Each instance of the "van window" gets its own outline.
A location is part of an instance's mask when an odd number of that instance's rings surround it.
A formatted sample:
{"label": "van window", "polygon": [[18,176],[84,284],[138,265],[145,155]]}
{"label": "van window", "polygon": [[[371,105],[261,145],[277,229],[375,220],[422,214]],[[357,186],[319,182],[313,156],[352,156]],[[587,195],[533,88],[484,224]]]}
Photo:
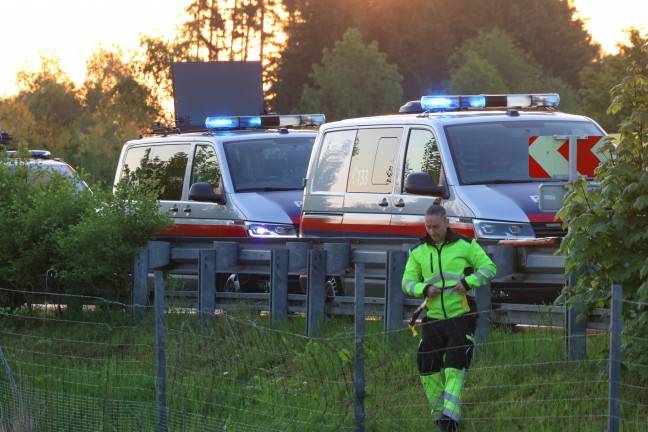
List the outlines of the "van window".
{"label": "van window", "polygon": [[303,181],[305,177],[315,137],[310,135],[308,136],[286,136],[275,139],[271,138],[240,140],[225,142],[224,147],[230,173],[236,192],[252,192],[278,190],[303,190]]}
{"label": "van window", "polygon": [[410,131],[407,147],[407,150],[403,172],[403,192],[405,180],[409,174],[416,172],[427,172],[437,185],[441,184],[441,179],[442,167],[440,155],[436,140],[431,131],[418,129],[414,129]]}
{"label": "van window", "polygon": [[353,148],[347,187],[347,192],[378,193],[390,193],[392,188],[394,169],[394,161],[400,138],[402,134],[402,129],[398,128],[388,129],[359,129]]}
{"label": "van window", "polygon": [[206,182],[210,184],[215,191],[219,191],[221,180],[221,172],[217,157],[214,148],[209,145],[196,145],[191,176],[191,184],[199,182]]}
{"label": "van window", "polygon": [[477,184],[512,181],[536,181],[529,174],[528,150],[530,136],[578,135],[599,136],[604,134],[593,122],[585,121],[550,121],[544,120],[535,120],[485,123],[454,125],[445,127],[449,145],[455,162],[461,184]]}
{"label": "van window", "polygon": [[128,149],[121,178],[129,178],[129,181],[137,182],[142,178],[154,179],[161,190],[159,200],[180,200],[182,196],[182,190],[190,146],[189,144],[167,144],[161,145],[134,147]]}
{"label": "van window", "polygon": [[345,191],[347,182],[351,153],[354,148],[354,142],[356,138],[357,130],[354,129],[350,130],[328,132],[323,138],[322,147],[318,157],[317,166],[317,173],[312,176],[313,180],[312,187],[314,191],[340,192],[341,193]]}

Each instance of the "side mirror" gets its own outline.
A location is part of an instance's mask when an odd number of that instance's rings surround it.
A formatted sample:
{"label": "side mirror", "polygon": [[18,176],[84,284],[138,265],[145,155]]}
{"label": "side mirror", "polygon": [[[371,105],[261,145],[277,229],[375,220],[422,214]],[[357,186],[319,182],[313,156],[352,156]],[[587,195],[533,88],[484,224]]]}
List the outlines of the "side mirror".
{"label": "side mirror", "polygon": [[191,185],[189,192],[189,200],[203,202],[213,202],[219,204],[225,204],[226,202],[225,197],[223,193],[215,193],[212,186],[207,182],[198,182]]}
{"label": "side mirror", "polygon": [[405,181],[405,192],[418,195],[424,195],[435,196],[444,198],[448,198],[448,192],[445,186],[437,186],[434,181],[428,173],[424,172],[417,172],[408,175]]}

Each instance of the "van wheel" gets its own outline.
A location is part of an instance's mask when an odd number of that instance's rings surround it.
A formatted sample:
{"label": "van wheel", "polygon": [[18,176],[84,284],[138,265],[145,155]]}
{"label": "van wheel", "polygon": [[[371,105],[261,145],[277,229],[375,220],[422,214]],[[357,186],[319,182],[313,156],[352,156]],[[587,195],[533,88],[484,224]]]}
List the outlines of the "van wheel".
{"label": "van wheel", "polygon": [[330,276],[326,279],[325,283],[326,301],[330,301],[337,296],[343,296],[344,294],[342,285],[341,280],[337,277]]}

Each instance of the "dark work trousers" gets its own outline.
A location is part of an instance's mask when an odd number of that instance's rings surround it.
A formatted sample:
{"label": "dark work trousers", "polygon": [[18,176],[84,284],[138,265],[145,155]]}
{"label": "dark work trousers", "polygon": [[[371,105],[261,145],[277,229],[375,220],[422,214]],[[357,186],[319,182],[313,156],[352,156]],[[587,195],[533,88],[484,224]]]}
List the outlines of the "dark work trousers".
{"label": "dark work trousers", "polygon": [[419,346],[417,357],[418,372],[422,375],[439,372],[444,368],[468,369],[471,361],[474,348],[473,340],[477,319],[477,313],[469,313],[452,318],[436,320],[425,316],[422,321],[422,340]]}

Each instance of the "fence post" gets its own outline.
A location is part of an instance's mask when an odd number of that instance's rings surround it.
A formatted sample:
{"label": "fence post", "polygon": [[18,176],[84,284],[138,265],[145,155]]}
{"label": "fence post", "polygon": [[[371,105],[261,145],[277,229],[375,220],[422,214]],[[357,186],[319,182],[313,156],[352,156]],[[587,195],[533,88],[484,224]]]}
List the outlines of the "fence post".
{"label": "fence post", "polygon": [[403,328],[404,312],[404,293],[401,287],[402,279],[407,258],[407,251],[403,251],[389,250],[387,254],[386,287],[384,315],[385,317],[385,329],[386,333]]}
{"label": "fence post", "polygon": [[322,249],[313,249],[309,250],[308,269],[307,306],[306,314],[307,326],[306,332],[308,337],[315,337],[323,323],[325,315],[325,302],[326,298],[325,287],[326,251]]}
{"label": "fence post", "polygon": [[355,307],[354,330],[355,334],[354,351],[354,371],[355,393],[354,398],[355,404],[356,432],[364,432],[365,411],[364,410],[365,388],[364,340],[365,336],[365,268],[364,264],[355,264]]}
{"label": "fence post", "polygon": [[288,268],[289,252],[285,249],[276,249],[271,251],[270,297],[270,311],[272,324],[276,324],[287,317],[288,309]]}
{"label": "fence post", "polygon": [[[586,358],[586,336],[587,320],[579,317],[584,311],[584,305],[575,305],[570,303],[565,309],[566,352],[568,361],[584,361]],[[573,289],[576,285],[582,269],[574,269],[569,273],[568,280],[568,296],[572,297],[573,293]]]}
{"label": "fence post", "polygon": [[611,326],[610,349],[609,386],[608,407],[609,411],[608,418],[608,432],[619,432],[620,406],[620,386],[621,364],[621,341],[622,319],[622,286],[618,284],[612,284],[612,297],[610,322]]}
{"label": "fence post", "polygon": [[210,317],[213,316],[215,308],[215,292],[216,278],[215,274],[216,258],[216,251],[212,249],[201,249],[199,252],[199,258],[200,262],[198,267],[199,291],[198,303],[201,325],[205,325]]}
{"label": "fence post", "polygon": [[157,378],[156,389],[158,417],[158,432],[164,432],[168,431],[168,427],[166,405],[166,363],[165,352],[164,329],[164,285],[163,272],[157,269],[154,274],[155,304],[156,353],[156,372]]}
{"label": "fence post", "polygon": [[139,251],[135,256],[133,274],[132,299],[133,309],[132,313],[136,324],[140,324],[143,320],[146,313],[146,307],[148,304],[148,251],[146,248]]}

